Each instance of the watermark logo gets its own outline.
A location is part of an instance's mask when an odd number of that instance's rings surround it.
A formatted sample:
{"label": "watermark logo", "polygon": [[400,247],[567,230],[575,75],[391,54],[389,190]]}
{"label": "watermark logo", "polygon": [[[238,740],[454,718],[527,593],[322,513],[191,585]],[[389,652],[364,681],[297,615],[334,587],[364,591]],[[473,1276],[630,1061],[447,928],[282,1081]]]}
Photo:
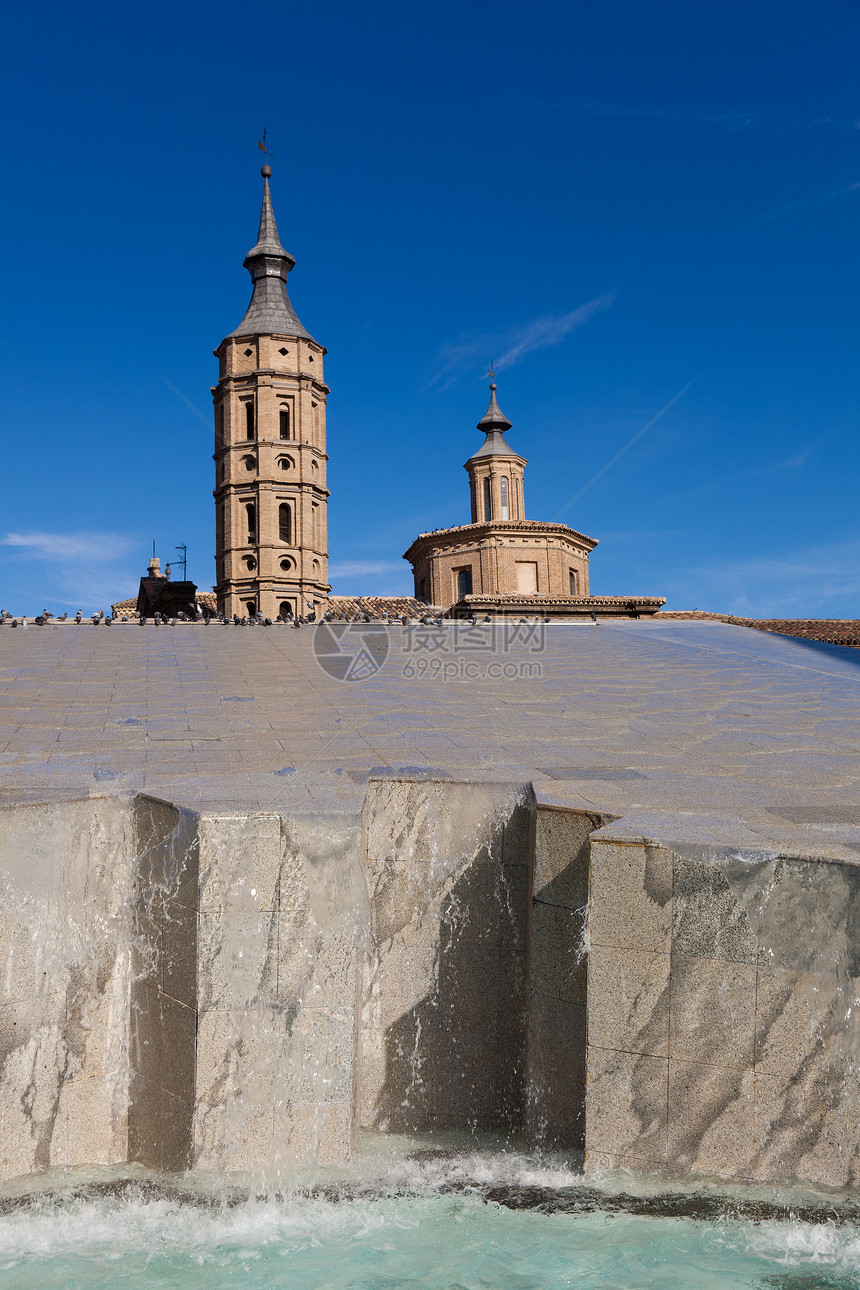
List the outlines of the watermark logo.
{"label": "watermark logo", "polygon": [[345,682],[356,682],[366,680],[377,674],[385,663],[389,652],[389,637],[387,627],[381,623],[323,622],[313,629],[313,646],[315,657],[321,669],[336,679]]}
{"label": "watermark logo", "polygon": [[326,673],[340,681],[353,682],[368,680],[377,675],[389,659],[392,646],[401,660],[399,675],[404,679],[459,681],[482,680],[532,680],[542,678],[542,666],[535,656],[542,655],[546,646],[546,629],[544,623],[500,621],[480,624],[454,620],[438,624],[410,623],[402,627],[378,622],[322,622],[314,628],[313,648],[317,662]]}

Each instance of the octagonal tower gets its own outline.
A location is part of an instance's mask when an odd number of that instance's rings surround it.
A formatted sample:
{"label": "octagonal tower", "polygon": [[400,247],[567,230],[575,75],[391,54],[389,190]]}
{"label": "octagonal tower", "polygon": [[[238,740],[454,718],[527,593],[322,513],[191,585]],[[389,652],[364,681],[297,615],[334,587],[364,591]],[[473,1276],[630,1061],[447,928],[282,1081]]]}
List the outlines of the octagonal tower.
{"label": "octagonal tower", "polygon": [[292,307],[286,281],[296,260],[282,247],[273,211],[269,183],[271,167],[262,166],[264,185],[258,239],[243,261],[253,280],[253,295],[241,324],[214,351],[219,361],[219,380],[212,389],[215,417],[216,589],[219,610],[227,614],[301,615],[325,602],[330,589],[327,580],[326,399],[329,391],[323,380],[323,358],[327,351],[304,328]]}

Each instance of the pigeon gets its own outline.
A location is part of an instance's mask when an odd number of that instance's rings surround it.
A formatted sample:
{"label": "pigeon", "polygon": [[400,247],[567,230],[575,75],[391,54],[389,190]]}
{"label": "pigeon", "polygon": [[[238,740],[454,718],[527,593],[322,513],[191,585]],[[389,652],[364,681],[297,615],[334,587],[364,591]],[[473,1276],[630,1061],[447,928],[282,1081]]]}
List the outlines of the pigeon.
{"label": "pigeon", "polygon": [[104,618],[104,625],[109,626],[112,624],[112,617],[109,615]]}
{"label": "pigeon", "polygon": [[76,614],[75,619],[76,624],[80,625],[82,618],[82,611],[79,609]]}
{"label": "pigeon", "polygon": [[100,624],[100,619],[98,614],[94,614],[92,617],[92,623],[96,626]]}
{"label": "pigeon", "polygon": [[60,621],[64,622],[66,621],[68,617],[68,613],[64,611],[64,614],[56,621]]}

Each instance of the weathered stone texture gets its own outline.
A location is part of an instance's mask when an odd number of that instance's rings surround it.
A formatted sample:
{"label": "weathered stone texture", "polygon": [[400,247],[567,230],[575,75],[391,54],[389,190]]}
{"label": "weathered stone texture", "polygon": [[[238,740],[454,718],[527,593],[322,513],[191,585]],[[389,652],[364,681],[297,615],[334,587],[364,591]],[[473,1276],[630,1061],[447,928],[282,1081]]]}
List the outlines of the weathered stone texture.
{"label": "weathered stone texture", "polygon": [[531,793],[510,786],[434,783],[402,780],[371,783],[364,806],[364,833],[374,949],[365,971],[361,1060],[359,1082],[362,1123],[379,1129],[412,1129],[511,1126],[521,1121],[525,1025],[523,962],[527,907]]}
{"label": "weathered stone texture", "polygon": [[[675,854],[644,842],[618,842],[609,831],[592,839],[588,997],[587,1160],[590,1168],[647,1161],[668,1173],[700,1172],[720,1177],[774,1181],[797,1179],[837,1187],[851,1184],[856,1175],[856,1015],[860,1001],[856,973],[860,870],[852,865],[706,849]],[[666,1059],[662,1077],[646,1059]]]}
{"label": "weathered stone texture", "polygon": [[533,849],[534,855],[528,966],[529,1010],[527,1075],[526,1128],[531,1139],[541,1144],[582,1148],[584,1143],[587,935],[586,917],[589,885],[589,835],[600,822],[593,814],[538,806],[535,817]]}

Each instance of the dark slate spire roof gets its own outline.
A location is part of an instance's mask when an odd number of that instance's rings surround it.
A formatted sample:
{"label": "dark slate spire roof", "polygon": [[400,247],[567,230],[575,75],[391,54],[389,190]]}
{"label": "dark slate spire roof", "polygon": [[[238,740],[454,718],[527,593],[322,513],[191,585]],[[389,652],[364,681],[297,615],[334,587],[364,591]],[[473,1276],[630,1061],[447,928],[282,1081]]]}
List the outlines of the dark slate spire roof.
{"label": "dark slate spire roof", "polygon": [[486,434],[484,445],[468,460],[472,461],[495,455],[514,457],[524,461],[511,447],[504,438],[505,432],[513,425],[502,412],[496,400],[496,385],[494,380],[490,385],[491,397],[487,411],[476,427]]}
{"label": "dark slate spire roof", "polygon": [[281,245],[273,210],[269,185],[270,167],[266,164],[261,170],[265,182],[257,243],[246,255],[244,265],[251,275],[254,284],[252,297],[242,322],[230,335],[235,337],[269,333],[313,339],[300,322],[291,304],[287,288],[288,273],[294,266],[295,260]]}
{"label": "dark slate spire roof", "polygon": [[494,379],[490,385],[491,397],[487,411],[476,427],[486,433],[497,428],[503,432],[511,428],[512,424],[504,415],[499,408],[496,397],[496,386]]}

